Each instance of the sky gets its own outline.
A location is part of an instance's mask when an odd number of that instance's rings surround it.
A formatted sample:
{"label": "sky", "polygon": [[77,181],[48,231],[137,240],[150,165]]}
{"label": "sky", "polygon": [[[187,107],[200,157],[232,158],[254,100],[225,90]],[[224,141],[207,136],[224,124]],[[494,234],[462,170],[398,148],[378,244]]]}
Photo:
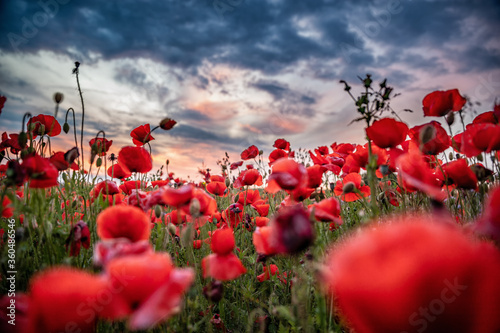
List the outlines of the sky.
{"label": "sky", "polygon": [[[355,95],[361,92],[360,78],[369,72],[376,83],[386,78],[400,95],[392,100],[392,108],[410,127],[434,120],[422,116],[422,98],[432,91],[458,88],[460,92],[479,104],[475,106],[477,112],[489,111],[500,94],[500,1],[353,1],[318,0],[298,1],[274,0],[186,0],[154,1],[42,0],[38,1],[2,0],[0,4],[0,94],[8,97],[0,118],[0,132],[20,132],[23,114],[54,114],[53,93],[58,92],[65,94],[57,119],[64,124],[64,110],[74,107],[78,129],[81,122],[81,106],[73,70],[75,60],[81,63],[79,77],[85,103],[85,143],[102,129],[113,142],[110,151],[117,153],[121,147],[133,144],[129,133],[136,127],[149,123],[153,128],[166,116],[179,122],[171,131],[153,131],[152,150],[155,170],[169,160],[169,170],[180,176],[198,179],[197,170],[203,166],[220,173],[216,163],[227,151],[232,162],[238,161],[241,151],[254,144],[268,155],[276,138],[284,138],[291,142],[292,149],[310,149],[335,142],[365,143],[363,123],[348,124],[357,116],[353,102],[345,92],[340,80],[350,83]],[[69,150],[73,145],[71,132],[54,139],[54,150]]]}

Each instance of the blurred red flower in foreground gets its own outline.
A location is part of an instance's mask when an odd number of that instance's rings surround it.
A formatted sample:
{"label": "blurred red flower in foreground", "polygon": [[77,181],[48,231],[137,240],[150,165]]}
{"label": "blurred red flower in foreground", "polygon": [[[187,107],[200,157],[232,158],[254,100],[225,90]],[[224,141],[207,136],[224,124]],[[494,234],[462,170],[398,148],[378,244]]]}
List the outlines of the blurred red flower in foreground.
{"label": "blurred red flower in foreground", "polygon": [[194,280],[194,271],[189,268],[181,269],[173,267],[169,254],[149,253],[144,255],[123,257],[112,260],[106,267],[106,271],[115,294],[113,295],[122,312],[118,315],[113,316],[109,319],[119,318],[131,314],[127,324],[131,330],[143,330],[148,329],[166,320],[181,310],[182,295],[186,292]]}
{"label": "blurred red flower in foreground", "polygon": [[405,141],[409,128],[405,123],[397,121],[391,118],[384,118],[374,122],[373,124],[366,129],[367,136],[372,140],[375,145],[381,148],[393,148]]}
{"label": "blurred red flower in foreground", "polygon": [[97,217],[96,223],[97,225],[97,234],[102,240],[117,238],[126,238],[133,242],[149,239],[150,231],[150,220],[147,214],[140,209],[132,206],[119,205],[106,208]]}
{"label": "blurred red flower in foreground", "polygon": [[202,263],[203,277],[205,278],[209,276],[217,280],[223,281],[227,281],[235,279],[246,272],[246,270],[237,256],[233,252],[235,244],[233,232],[229,227],[225,229],[219,229],[214,232],[211,239],[211,248],[214,253],[203,258]]}
{"label": "blurred red flower in foreground", "polygon": [[144,149],[140,147],[126,146],[121,149],[119,153],[118,160],[122,167],[131,172],[148,173],[152,168],[152,159],[150,154]]}
{"label": "blurred red flower in foreground", "polygon": [[423,106],[424,116],[445,116],[448,112],[459,111],[461,110],[467,101],[464,97],[462,97],[457,89],[451,89],[453,90],[441,91],[435,91],[425,96],[423,100]]}
{"label": "blurred red flower in foreground", "polygon": [[[104,309],[104,305],[112,307],[112,301],[107,297],[111,294],[107,289],[108,285],[106,280],[83,271],[79,271],[72,268],[59,267],[52,268],[37,275],[31,280],[30,286],[28,318],[28,326],[24,332],[66,332],[69,326],[73,331],[86,332],[94,332],[96,320]],[[99,300],[105,296],[106,304]]]}
{"label": "blurred red flower in foreground", "polygon": [[471,332],[497,332],[500,328],[500,259],[499,251],[490,244],[478,242],[468,238],[458,229],[452,225],[433,220],[433,216],[408,217],[406,221],[393,221],[383,225],[365,229],[333,248],[319,279],[327,291],[335,300],[342,314],[350,327],[360,333],[371,332]]}
{"label": "blurred red flower in foreground", "polygon": [[155,140],[150,133],[151,133],[150,125],[149,124],[145,124],[138,127],[133,130],[132,131],[130,135],[133,139],[133,143],[137,146],[143,146],[144,144],[153,140]]}

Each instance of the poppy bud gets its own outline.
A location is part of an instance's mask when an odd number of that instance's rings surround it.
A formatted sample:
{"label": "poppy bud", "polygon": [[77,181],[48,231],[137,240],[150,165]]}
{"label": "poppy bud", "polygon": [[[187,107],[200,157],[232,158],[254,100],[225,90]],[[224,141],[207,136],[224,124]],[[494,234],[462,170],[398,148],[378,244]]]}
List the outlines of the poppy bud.
{"label": "poppy bud", "polygon": [[384,174],[384,176],[389,174],[390,173],[389,166],[387,165],[381,165],[379,169],[382,174],[383,176]]}
{"label": "poppy bud", "polygon": [[166,160],[166,165],[168,166],[170,162],[169,163],[169,159]]}
{"label": "poppy bud", "polygon": [[226,177],[225,182],[226,187],[229,187],[230,185],[230,181],[228,177],[227,179]]}
{"label": "poppy bud", "polygon": [[40,124],[39,131],[40,135],[44,135],[45,133],[45,126],[44,124]]}
{"label": "poppy bud", "polygon": [[450,152],[449,155],[449,159],[452,160],[454,159],[454,156],[452,152]]}
{"label": "poppy bud", "polygon": [[483,160],[483,157],[481,153],[480,154],[476,156],[476,158],[479,162],[483,162],[484,158]]}
{"label": "poppy bud", "polygon": [[176,124],[177,122],[174,120],[168,117],[162,120],[159,125],[163,130],[169,130],[173,128]]}
{"label": "poppy bud", "polygon": [[449,112],[446,117],[445,119],[446,119],[447,124],[451,126],[454,122],[455,119],[454,112]]}
{"label": "poppy bud", "polygon": [[203,294],[207,300],[208,300],[215,303],[219,302],[222,298],[223,294],[223,284],[219,281],[213,281],[213,282],[209,284],[203,288]]}
{"label": "poppy bud", "polygon": [[24,131],[20,133],[18,137],[18,142],[21,148],[24,148],[26,146],[27,140],[27,135]]}
{"label": "poppy bud", "polygon": [[355,184],[352,182],[347,182],[343,187],[343,194],[352,193],[356,188]]}
{"label": "poppy bud", "polygon": [[201,208],[199,200],[195,198],[194,197],[191,201],[189,208],[190,214],[190,215],[194,217],[198,217],[200,214],[200,210]]}
{"label": "poppy bud", "polygon": [[99,157],[96,161],[96,167],[100,167],[102,164],[102,159]]}
{"label": "poppy bud", "polygon": [[58,104],[61,103],[64,97],[63,93],[57,92],[53,95],[53,98],[54,102]]}
{"label": "poppy bud", "polygon": [[176,233],[176,227],[173,223],[169,223],[167,226],[167,229],[171,235],[175,235]]}
{"label": "poppy bud", "polygon": [[160,218],[162,213],[161,207],[158,204],[155,208],[155,214],[156,218]]}
{"label": "poppy bud", "polygon": [[422,144],[425,144],[433,139],[436,135],[436,129],[431,125],[426,125],[420,133],[419,139]]}
{"label": "poppy bud", "polygon": [[69,124],[67,123],[68,122],[64,123],[63,127],[63,131],[67,134],[69,132],[70,128]]}
{"label": "poppy bud", "polygon": [[259,155],[263,155],[263,150],[259,150]]}
{"label": "poppy bud", "polygon": [[234,199],[234,201],[235,203],[239,201],[239,194],[237,194]]}

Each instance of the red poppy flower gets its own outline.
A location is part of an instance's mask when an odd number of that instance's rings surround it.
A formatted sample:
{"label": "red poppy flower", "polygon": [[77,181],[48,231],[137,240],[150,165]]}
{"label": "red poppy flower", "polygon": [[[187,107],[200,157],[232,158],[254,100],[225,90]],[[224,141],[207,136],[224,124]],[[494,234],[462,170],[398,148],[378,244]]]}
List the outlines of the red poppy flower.
{"label": "red poppy flower", "polygon": [[259,215],[260,216],[264,217],[268,216],[269,212],[270,205],[268,204],[255,204],[251,206],[256,210]]}
{"label": "red poppy flower", "polygon": [[29,188],[46,188],[59,185],[57,179],[59,174],[57,168],[51,163],[49,159],[40,157],[39,155],[31,155],[24,159],[22,165],[26,172],[30,178]]}
{"label": "red poppy flower", "polygon": [[164,130],[169,130],[173,128],[177,123],[176,121],[172,119],[167,117],[168,118],[165,118],[161,121],[159,126]]}
{"label": "red poppy flower", "polygon": [[312,165],[314,166],[307,167],[308,181],[308,187],[311,188],[315,188],[321,186],[322,182],[322,178],[324,173],[327,169],[323,166],[319,165]]}
{"label": "red poppy flower", "polygon": [[246,189],[248,190],[241,191],[237,194],[238,198],[237,202],[242,205],[251,205],[261,200],[260,195],[260,193],[258,189]]}
{"label": "red poppy flower", "polygon": [[241,153],[241,159],[246,160],[248,160],[254,158],[259,155],[259,149],[254,145],[253,145],[249,147]]}
{"label": "red poppy flower", "polygon": [[368,137],[372,140],[374,144],[381,148],[393,148],[405,141],[409,128],[405,123],[397,121],[391,118],[382,118],[384,119],[377,120],[370,126],[366,129],[366,133]]}
{"label": "red poppy flower", "polygon": [[152,168],[152,160],[151,156],[144,148],[138,147],[127,146],[122,148],[119,153],[118,162],[121,164],[122,168],[126,168],[128,171],[133,172],[145,173],[149,172]]}
{"label": "red poppy flower", "polygon": [[169,318],[181,310],[182,297],[194,280],[194,272],[191,268],[181,269],[174,267],[168,254],[151,253],[143,255],[122,257],[113,260],[107,265],[106,270],[113,288],[118,291],[114,296],[125,303],[125,314],[130,314],[128,325],[130,330],[145,330],[153,327]]}
{"label": "red poppy flower", "polygon": [[0,96],[0,115],[1,113],[7,99],[5,96]]}
{"label": "red poppy flower", "polygon": [[489,191],[488,198],[484,206],[484,211],[482,215],[476,222],[473,226],[473,230],[477,233],[488,237],[500,244],[500,187],[497,186]]}
{"label": "red poppy flower", "polygon": [[168,205],[172,207],[180,207],[188,204],[191,200],[193,196],[194,187],[191,185],[184,185],[177,189],[170,187],[166,187],[162,189],[163,197],[163,201]]}
{"label": "red poppy flower", "polygon": [[243,221],[243,205],[242,205],[238,203],[234,203],[230,205],[222,212],[222,217],[226,223],[232,227],[232,228],[236,228],[239,224],[239,223]]}
{"label": "red poppy flower", "polygon": [[131,172],[128,169],[124,168],[119,164],[115,164],[108,168],[107,173],[109,176],[115,178],[120,179],[122,180],[131,176]]}
{"label": "red poppy flower", "polygon": [[462,133],[460,149],[462,153],[469,157],[474,157],[478,155],[482,152],[486,152],[488,153],[495,150],[500,150],[500,125],[488,123],[467,124],[466,131]]}
{"label": "red poppy flower", "polygon": [[280,189],[289,190],[293,190],[299,187],[305,187],[308,183],[307,169],[301,164],[293,160],[285,158],[282,158],[274,163],[272,167],[272,171],[269,177],[267,186],[266,191],[270,193],[277,193]]}
{"label": "red poppy flower", "polygon": [[90,248],[90,231],[87,225],[84,221],[78,221],[73,227],[66,241],[65,247],[67,250],[69,245],[70,251],[69,256],[78,256],[82,245],[86,249]]}
{"label": "red poppy flower", "polygon": [[419,190],[431,196],[437,200],[444,200],[446,194],[441,189],[441,185],[434,172],[430,167],[428,163],[424,161],[424,157],[420,152],[416,146],[413,143],[407,153],[402,155],[397,159],[396,164],[398,172],[398,177],[402,186],[408,191],[412,191]]}
{"label": "red poppy flower", "polygon": [[273,147],[284,150],[289,151],[290,149],[290,143],[286,140],[282,138],[275,140]]}
{"label": "red poppy flower", "polygon": [[262,181],[262,177],[257,169],[248,169],[241,172],[236,180],[234,181],[233,186],[236,188],[240,188],[244,186],[249,186],[253,185],[260,186],[263,184]]}
{"label": "red poppy flower", "polygon": [[[205,217],[200,222],[205,223],[209,216],[214,214],[217,210],[217,203],[213,197],[212,197],[203,190],[195,188],[192,193],[192,197],[191,201],[189,205],[185,205],[181,208],[185,211],[184,212],[193,218],[200,217]],[[195,210],[193,202],[196,202],[196,208]]]}
{"label": "red poppy flower", "polygon": [[270,220],[269,218],[262,216],[257,216],[259,217],[255,217],[255,223],[256,227],[263,227],[268,225]]}
{"label": "red poppy flower", "polygon": [[105,156],[111,146],[113,141],[112,140],[108,140],[104,138],[98,138],[97,140],[94,138],[89,141],[89,144],[93,153],[99,156]]}
{"label": "red poppy flower", "polygon": [[285,151],[281,149],[276,149],[272,151],[269,156],[269,165],[272,165],[272,163],[279,159],[284,157],[288,157],[289,154]]}
{"label": "red poppy flower", "polygon": [[262,282],[270,279],[271,276],[279,275],[279,271],[278,266],[274,264],[270,264],[269,266],[263,266],[263,273],[257,276],[257,280],[260,282]]}
{"label": "red poppy flower", "polygon": [[68,162],[66,161],[65,157],[65,153],[61,151],[62,152],[57,152],[52,155],[49,159],[52,164],[56,167],[58,171],[63,171],[67,170],[70,166]]}
{"label": "red poppy flower", "polygon": [[211,240],[211,251],[217,254],[224,255],[232,252],[235,246],[235,242],[234,237],[233,230],[229,228],[224,229],[219,229],[215,231],[212,235]]}
{"label": "red poppy flower", "polygon": [[277,253],[295,254],[307,248],[314,241],[314,228],[308,214],[300,204],[281,208],[271,221],[271,233],[270,237],[271,245],[275,248]]}
{"label": "red poppy flower", "polygon": [[490,112],[485,112],[480,114],[474,118],[472,123],[474,124],[479,123],[487,123],[498,124],[499,122],[497,116],[494,111],[488,111]]}
{"label": "red poppy flower", "polygon": [[234,170],[241,166],[243,163],[243,161],[238,161],[240,162],[235,162],[230,165],[230,170]]}
{"label": "red poppy flower", "polygon": [[452,144],[450,138],[441,124],[435,121],[432,121],[429,123],[414,127],[409,131],[409,135],[412,141],[413,141],[419,145],[421,151],[425,154],[436,155],[442,152],[448,148]]}
{"label": "red poppy flower", "polygon": [[323,200],[310,206],[309,210],[314,213],[315,219],[322,222],[334,222],[338,225],[342,225],[342,221],[340,217],[341,209],[339,201],[335,198],[331,197]]}
{"label": "red poppy flower", "polygon": [[224,281],[234,280],[243,274],[246,273],[246,269],[243,265],[239,259],[235,254],[231,252],[225,255],[215,254],[211,254],[202,259],[202,269],[204,278],[211,277],[217,280]]}
{"label": "red poppy flower", "polygon": [[156,187],[160,188],[169,184],[170,180],[158,180],[154,181],[151,181],[151,185],[154,189]]}
{"label": "red poppy flower", "polygon": [[212,175],[210,178],[211,182],[207,184],[206,188],[209,193],[222,197],[227,195],[226,191],[227,187],[225,183],[225,178],[221,176],[217,175]]}
{"label": "red poppy flower", "polygon": [[423,100],[423,106],[424,116],[445,116],[448,112],[459,111],[461,110],[467,101],[464,97],[462,97],[457,89],[451,89],[453,90],[441,91],[435,91],[425,96]]}
{"label": "red poppy flower", "polygon": [[149,123],[138,127],[133,130],[130,134],[133,140],[133,143],[137,146],[143,146],[144,144],[154,140],[154,137],[150,134],[151,132]]}
{"label": "red poppy flower", "polygon": [[30,119],[27,124],[27,128],[28,128],[27,132],[31,134],[35,139],[39,135],[43,135],[45,134],[51,137],[59,135],[61,132],[61,127],[59,123],[53,116],[40,114]]}
{"label": "red poppy flower", "polygon": [[[26,332],[65,332],[69,327],[80,332],[94,332],[97,319],[102,312],[104,305],[116,305],[110,300],[111,292],[107,289],[108,285],[105,279],[90,274],[86,272],[64,267],[58,267],[49,269],[36,275],[30,282],[28,321]],[[100,299],[106,299],[105,303]]]}
{"label": "red poppy flower", "polygon": [[98,241],[95,245],[93,256],[93,265],[97,267],[103,267],[111,260],[119,257],[145,254],[154,252],[148,240],[144,240],[133,242],[126,238],[115,238],[111,239]]}
{"label": "red poppy flower", "polygon": [[500,308],[500,255],[492,245],[471,240],[451,224],[444,223],[431,216],[419,216],[403,221],[388,221],[374,228],[366,228],[333,249],[320,276],[320,280],[328,294],[333,297],[343,317],[356,332],[424,332],[497,332],[500,328],[500,318],[497,313]]}
{"label": "red poppy flower", "polygon": [[93,190],[94,198],[97,198],[101,192],[104,195],[114,195],[119,193],[119,189],[115,182],[108,180],[104,181],[101,181],[95,185]]}
{"label": "red poppy flower", "polygon": [[272,239],[273,229],[269,226],[263,226],[261,227],[257,227],[252,236],[252,241],[254,245],[256,252],[263,255],[270,256],[277,254],[278,250]]}
{"label": "red poppy flower", "polygon": [[341,180],[337,181],[334,190],[335,195],[340,196],[343,201],[348,202],[356,201],[371,194],[369,186],[365,185],[361,185],[361,175],[357,173],[350,173]]}
{"label": "red poppy flower", "polygon": [[0,144],[0,152],[6,150],[4,149],[10,148],[12,153],[15,154],[19,153],[19,152],[27,146],[23,147],[20,146],[18,138],[19,138],[19,134],[11,133],[13,134],[7,134],[7,132],[3,132]]}
{"label": "red poppy flower", "polygon": [[211,248],[214,253],[206,257],[202,260],[202,264],[203,276],[204,278],[208,276],[221,281],[233,280],[246,272],[246,270],[239,259],[233,252],[235,244],[234,237],[232,229],[226,228],[228,229],[219,229],[214,232],[211,239]]}
{"label": "red poppy flower", "polygon": [[2,203],[1,201],[0,210],[0,216],[4,218],[9,218],[13,216],[13,209],[10,204],[12,203],[10,199],[6,196],[4,196]]}
{"label": "red poppy flower", "polygon": [[354,151],[356,147],[356,145],[348,143],[342,143],[340,144],[334,143],[329,147],[331,147],[333,151],[343,157],[345,157]]}
{"label": "red poppy flower", "polygon": [[143,183],[139,180],[131,180],[125,182],[119,186],[119,189],[127,195],[130,195],[132,192],[132,190],[139,190],[143,187]]}
{"label": "red poppy flower", "polygon": [[445,177],[459,188],[468,189],[472,189],[477,190],[477,178],[473,171],[469,167],[467,163],[466,159],[459,159],[442,165]]}
{"label": "red poppy flower", "polygon": [[151,227],[150,226],[150,220],[147,214],[140,209],[136,207],[121,205],[109,207],[102,211],[97,217],[97,234],[102,240],[125,237],[133,242],[149,239]]}

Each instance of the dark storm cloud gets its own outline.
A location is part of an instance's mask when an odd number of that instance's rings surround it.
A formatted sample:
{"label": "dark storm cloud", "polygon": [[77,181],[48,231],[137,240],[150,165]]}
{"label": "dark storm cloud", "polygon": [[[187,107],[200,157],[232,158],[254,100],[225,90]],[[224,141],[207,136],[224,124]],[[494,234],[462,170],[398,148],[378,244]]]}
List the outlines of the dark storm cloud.
{"label": "dark storm cloud", "polygon": [[[419,46],[426,47],[446,48],[453,43],[463,44],[466,49],[460,60],[464,67],[484,69],[494,65],[499,52],[476,44],[494,42],[500,29],[498,1],[349,1],[310,0],[306,1],[268,1],[264,0],[246,1],[211,0],[201,1],[137,1],[105,2],[96,0],[83,2],[63,0],[21,1],[2,1],[0,19],[0,49],[6,51],[35,52],[41,49],[64,53],[90,61],[95,60],[95,56],[107,59],[141,56],[161,61],[171,66],[186,69],[199,67],[205,60],[263,72],[271,75],[279,73],[300,61],[314,62],[317,68],[319,60],[341,59],[350,69],[340,74],[358,73],[367,66],[384,65],[393,61],[405,61],[408,66],[422,66],[421,60],[401,56],[408,49]],[[471,40],[468,31],[464,27],[465,19],[470,16],[477,18],[480,41]],[[387,48],[385,56],[376,58],[366,49],[368,41],[374,41]],[[311,75],[321,78],[330,78],[335,74],[319,66]],[[434,71],[440,65],[430,58],[424,67]],[[197,85],[203,89],[208,85],[208,79],[200,76]],[[310,37],[310,31],[303,31],[304,27],[316,33],[318,37]],[[477,58],[487,60],[481,63]]]}

